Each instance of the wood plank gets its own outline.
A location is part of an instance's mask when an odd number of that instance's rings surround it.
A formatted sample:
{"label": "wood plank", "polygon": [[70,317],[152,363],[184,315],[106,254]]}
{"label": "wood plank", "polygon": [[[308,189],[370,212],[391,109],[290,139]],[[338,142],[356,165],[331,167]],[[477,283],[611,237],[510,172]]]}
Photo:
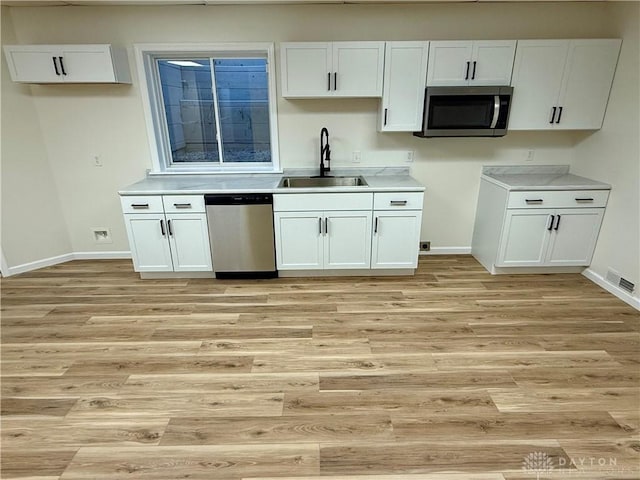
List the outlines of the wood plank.
{"label": "wood plank", "polygon": [[85,377],[77,376],[72,377],[60,376],[34,376],[22,377],[18,376],[2,378],[2,397],[31,397],[50,398],[69,397],[76,398],[82,395],[112,395],[119,391],[127,379],[126,375],[101,375]]}
{"label": "wood plank", "polygon": [[120,447],[82,447],[62,475],[61,480],[79,479],[108,480],[122,479],[124,475],[141,480],[174,480],[178,478],[187,478],[195,480],[225,479],[263,475],[311,475],[319,473],[319,454],[317,445],[274,445],[210,446],[198,446]]}
{"label": "wood plank", "polygon": [[192,416],[196,415],[221,417],[238,416],[272,416],[282,414],[283,402],[283,393],[216,393],[215,395],[207,394],[191,394],[187,396],[178,394],[168,394],[160,396],[124,395],[105,397],[82,397],[68,413],[67,418],[91,417],[105,419],[110,418],[135,417],[169,417]]}
{"label": "wood plank", "polygon": [[266,417],[240,417],[225,419],[191,418],[171,419],[161,443],[163,445],[251,444],[262,443],[315,443],[327,442],[334,443],[370,441],[392,441],[394,437],[391,421],[388,415],[317,415]]}
{"label": "wood plank", "polygon": [[43,449],[21,448],[16,450],[2,447],[2,454],[1,475],[3,479],[15,478],[44,477],[50,477],[59,478],[73,457],[77,452],[79,448],[57,449],[55,448]]}
{"label": "wood plank", "polygon": [[60,417],[65,416],[76,403],[78,399],[74,398],[56,399],[58,398],[33,398],[11,397],[4,397],[2,401],[1,410],[3,416],[53,416]]}

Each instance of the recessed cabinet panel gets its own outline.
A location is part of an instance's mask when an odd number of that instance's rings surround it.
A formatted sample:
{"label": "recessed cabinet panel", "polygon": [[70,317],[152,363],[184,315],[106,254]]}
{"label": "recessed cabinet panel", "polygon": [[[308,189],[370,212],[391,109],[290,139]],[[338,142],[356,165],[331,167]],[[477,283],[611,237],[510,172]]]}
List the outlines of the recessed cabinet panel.
{"label": "recessed cabinet panel", "polygon": [[516,46],[516,41],[509,40],[507,41],[477,41],[473,42],[472,63],[471,67],[472,79],[469,85],[494,85],[499,86],[506,85],[510,85]]}
{"label": "recessed cabinet panel", "polygon": [[590,264],[595,247],[603,217],[603,209],[588,209],[569,209],[556,211],[556,216],[554,224],[554,228],[551,232],[549,249],[546,261],[548,265],[567,265],[586,266]]}
{"label": "recessed cabinet panel", "polygon": [[275,212],[274,216],[276,243],[276,256],[278,270],[310,270],[323,268],[323,221],[322,212]]}
{"label": "recessed cabinet panel", "polygon": [[125,221],[135,270],[139,272],[164,272],[173,270],[171,252],[167,238],[166,222],[163,214],[126,214]]}
{"label": "recessed cabinet panel", "polygon": [[174,271],[211,271],[212,269],[206,214],[173,214],[166,217]]}
{"label": "recessed cabinet panel", "polygon": [[404,211],[400,212],[390,211],[376,211],[374,215],[374,225],[371,268],[377,269],[390,268],[417,268],[419,250],[418,245],[420,236],[422,211]]}
{"label": "recessed cabinet panel", "polygon": [[384,56],[384,42],[339,42],[334,44],[333,51],[333,90],[335,96],[356,97],[378,97],[382,95]]}
{"label": "recessed cabinet panel", "polygon": [[17,82],[35,82],[62,83],[63,79],[61,75],[56,73],[58,59],[49,50],[39,51],[26,51],[5,49],[5,53],[9,64],[9,69],[12,75],[12,79]]}
{"label": "recessed cabinet panel", "polygon": [[326,96],[331,91],[332,55],[331,43],[290,43],[281,45],[281,52],[282,66],[281,70],[282,82],[282,97],[309,97]]}
{"label": "recessed cabinet panel", "polygon": [[325,254],[324,269],[370,268],[371,240],[371,212],[333,212],[325,216],[325,229],[324,246]]}
{"label": "recessed cabinet panel", "polygon": [[539,266],[544,263],[547,246],[549,240],[548,229],[550,227],[552,210],[528,210],[512,209],[507,212],[496,266]]}
{"label": "recessed cabinet panel", "polygon": [[472,42],[461,41],[430,42],[429,59],[427,73],[427,86],[461,86],[468,85],[469,72],[472,50]]}
{"label": "recessed cabinet panel", "polygon": [[383,95],[379,117],[379,131],[402,131],[413,132],[421,129],[424,100],[429,42],[387,42],[385,53],[384,84]]}

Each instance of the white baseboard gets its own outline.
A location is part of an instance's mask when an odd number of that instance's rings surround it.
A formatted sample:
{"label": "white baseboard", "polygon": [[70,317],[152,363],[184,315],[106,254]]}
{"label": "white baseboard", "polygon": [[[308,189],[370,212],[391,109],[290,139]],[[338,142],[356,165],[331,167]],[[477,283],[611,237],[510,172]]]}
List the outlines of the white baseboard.
{"label": "white baseboard", "polygon": [[78,252],[70,253],[30,262],[12,267],[7,268],[6,277],[35,270],[75,260],[108,259],[124,259],[131,258],[130,252],[126,251],[114,251],[112,252]]}
{"label": "white baseboard", "polygon": [[581,273],[590,280],[609,292],[634,308],[640,311],[640,298],[635,297],[625,291],[606,281],[605,278],[590,269],[586,269]]}
{"label": "white baseboard", "polygon": [[471,247],[432,247],[430,251],[424,252],[420,252],[420,255],[462,255],[471,254]]}

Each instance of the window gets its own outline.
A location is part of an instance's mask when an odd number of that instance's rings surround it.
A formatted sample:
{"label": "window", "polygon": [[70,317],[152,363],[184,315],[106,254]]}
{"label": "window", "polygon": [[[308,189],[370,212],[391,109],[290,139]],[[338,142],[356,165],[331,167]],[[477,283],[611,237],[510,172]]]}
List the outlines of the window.
{"label": "window", "polygon": [[271,44],[248,45],[240,44],[202,46],[167,46],[137,45],[136,50],[143,77],[143,95],[154,165],[154,172],[179,173],[272,172],[279,170],[275,92],[272,63],[273,48]]}

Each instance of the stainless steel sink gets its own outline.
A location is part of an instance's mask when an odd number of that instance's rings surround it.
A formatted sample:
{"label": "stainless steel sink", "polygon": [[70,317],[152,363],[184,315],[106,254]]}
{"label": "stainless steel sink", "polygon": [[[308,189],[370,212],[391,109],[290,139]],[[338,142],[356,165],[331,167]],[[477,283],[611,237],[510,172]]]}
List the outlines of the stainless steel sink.
{"label": "stainless steel sink", "polygon": [[369,186],[362,176],[336,176],[334,177],[283,177],[278,186],[280,188],[319,188],[342,187],[365,186]]}

